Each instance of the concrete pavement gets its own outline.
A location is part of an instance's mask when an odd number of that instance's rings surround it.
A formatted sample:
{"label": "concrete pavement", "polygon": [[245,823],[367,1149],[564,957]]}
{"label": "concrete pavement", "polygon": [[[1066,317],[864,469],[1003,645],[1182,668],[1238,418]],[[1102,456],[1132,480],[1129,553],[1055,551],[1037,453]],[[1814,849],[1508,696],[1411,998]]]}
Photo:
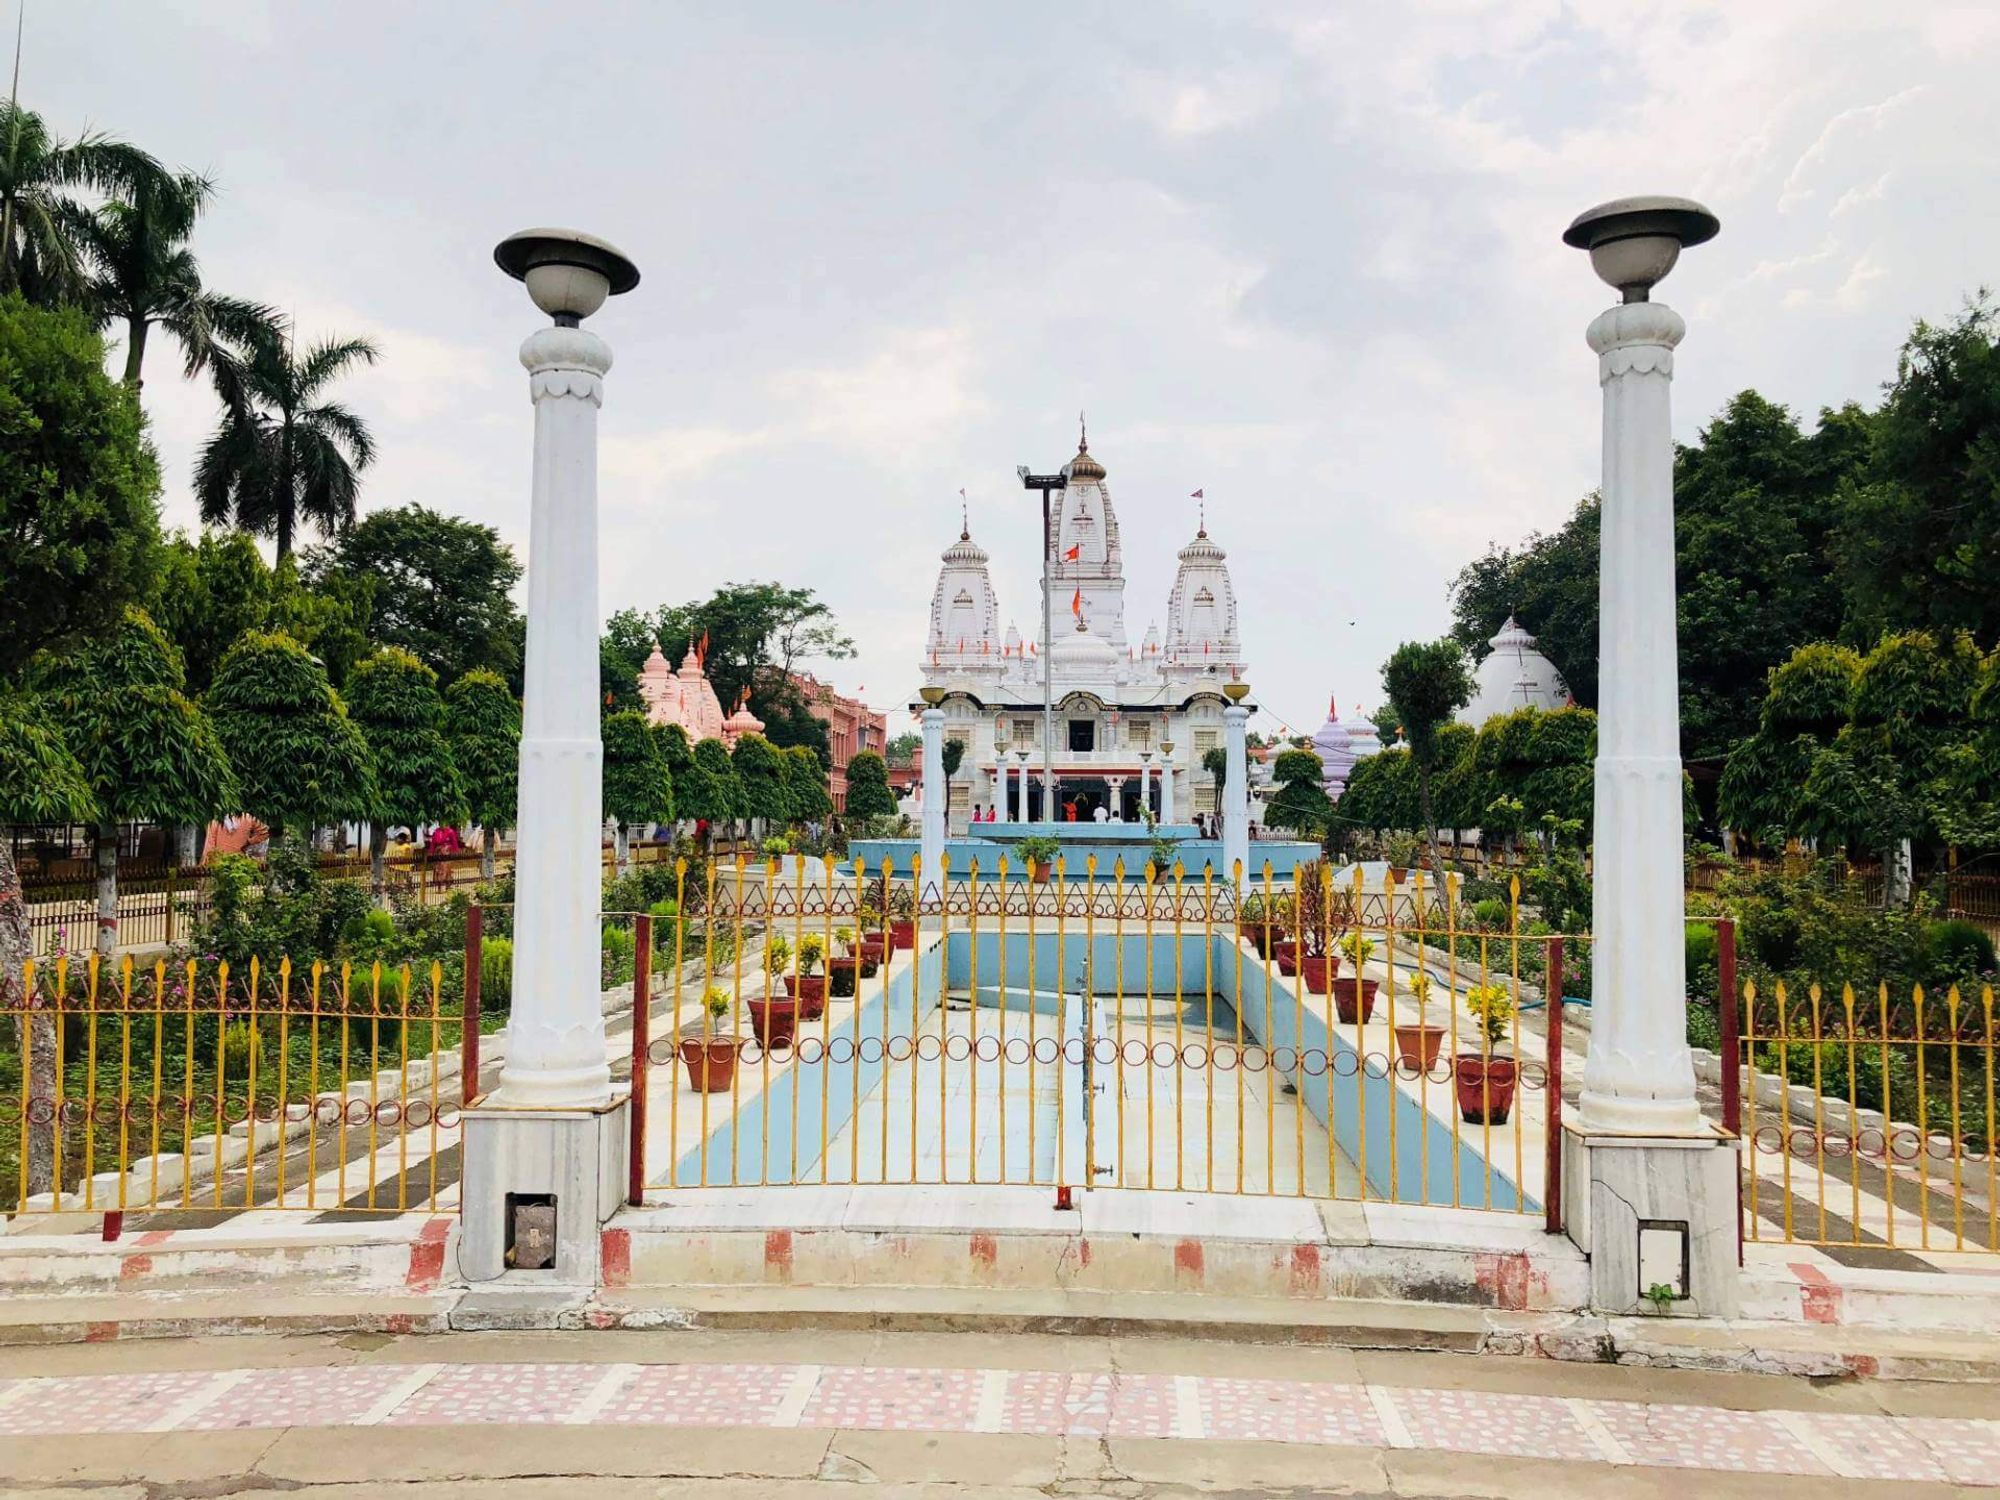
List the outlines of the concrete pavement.
{"label": "concrete pavement", "polygon": [[1168,1340],[780,1330],[204,1338],[15,1350],[0,1378],[0,1493],[217,1497],[260,1490],[347,1497],[461,1495],[472,1480],[481,1496],[820,1496],[867,1485],[869,1494],[987,1497],[1072,1494],[1141,1497],[1186,1495],[1659,1496],[1993,1495],[2000,1473],[2000,1393],[1992,1386],[1844,1383],[1365,1350],[1229,1345]]}

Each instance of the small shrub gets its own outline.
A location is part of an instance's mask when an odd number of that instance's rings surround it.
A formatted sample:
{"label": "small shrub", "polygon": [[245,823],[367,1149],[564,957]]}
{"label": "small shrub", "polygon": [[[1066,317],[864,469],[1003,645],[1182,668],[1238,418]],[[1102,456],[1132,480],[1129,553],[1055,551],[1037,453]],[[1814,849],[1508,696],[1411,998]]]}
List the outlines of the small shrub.
{"label": "small shrub", "polygon": [[1928,984],[1941,990],[1953,983],[1963,984],[1990,974],[1996,966],[1995,945],[1978,926],[1961,918],[1930,922],[1923,930],[1920,946],[1920,962]]}
{"label": "small shrub", "polygon": [[1475,921],[1481,928],[1504,931],[1510,927],[1510,908],[1508,902],[1500,898],[1488,897],[1477,901],[1473,908]]}
{"label": "small shrub", "polygon": [[513,945],[511,939],[503,937],[482,938],[480,961],[480,1003],[482,1012],[505,1013],[511,1008],[512,985]]}

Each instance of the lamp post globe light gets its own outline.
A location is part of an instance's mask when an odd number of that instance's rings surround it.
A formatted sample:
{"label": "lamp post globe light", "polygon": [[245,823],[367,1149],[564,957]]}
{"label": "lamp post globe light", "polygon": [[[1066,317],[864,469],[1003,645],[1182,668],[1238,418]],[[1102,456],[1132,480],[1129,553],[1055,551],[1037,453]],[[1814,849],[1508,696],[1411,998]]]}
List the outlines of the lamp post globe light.
{"label": "lamp post globe light", "polygon": [[1572,1234],[1592,1253],[1593,1303],[1607,1312],[1636,1311],[1649,1278],[1664,1280],[1687,1300],[1676,1309],[1728,1316],[1735,1301],[1736,1151],[1702,1119],[1686,1035],[1682,782],[1679,738],[1671,392],[1674,352],[1686,329],[1678,314],[1651,296],[1686,247],[1712,240],[1720,224],[1701,204],[1673,197],[1633,197],[1606,202],[1579,215],[1564,232],[1565,243],[1589,252],[1594,272],[1622,298],[1591,321],[1586,339],[1597,356],[1603,415],[1598,735],[1594,788],[1592,1027],[1575,1130],[1565,1148],[1580,1151],[1565,1194]]}
{"label": "lamp post globe light", "polygon": [[[603,239],[571,230],[539,227],[507,237],[493,252],[498,267],[519,281],[552,324],[530,334],[520,348],[534,410],[522,735],[517,819],[514,996],[499,1087],[466,1112],[463,1266],[474,1280],[501,1276],[510,1243],[521,1256],[547,1249],[546,1266],[564,1280],[591,1280],[596,1275],[597,1227],[616,1205],[603,1184],[623,1182],[626,1097],[612,1092],[599,987],[602,751],[597,696],[598,612],[597,417],[612,351],[581,322],[640,279],[635,263]],[[621,1158],[614,1174],[600,1169],[613,1155]]]}

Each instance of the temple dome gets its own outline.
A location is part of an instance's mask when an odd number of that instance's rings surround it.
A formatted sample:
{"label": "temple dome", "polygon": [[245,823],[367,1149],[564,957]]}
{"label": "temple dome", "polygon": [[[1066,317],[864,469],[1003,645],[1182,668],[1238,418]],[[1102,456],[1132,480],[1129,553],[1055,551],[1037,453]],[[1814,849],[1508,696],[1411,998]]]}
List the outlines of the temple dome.
{"label": "temple dome", "polygon": [[1091,632],[1084,621],[1079,620],[1073,630],[1059,633],[1052,647],[1052,664],[1057,674],[1109,681],[1120,660],[1119,653],[1108,640]]}
{"label": "temple dome", "polygon": [[1335,702],[1330,700],[1328,717],[1313,737],[1312,746],[1323,766],[1323,786],[1329,796],[1337,799],[1356,761],[1352,738],[1339,719]]}
{"label": "temple dome", "polygon": [[1349,716],[1341,721],[1341,727],[1348,733],[1350,748],[1356,760],[1378,753],[1382,748],[1379,733],[1372,719],[1356,707]]}
{"label": "temple dome", "polygon": [[1106,479],[1106,471],[1100,462],[1090,455],[1086,441],[1081,441],[1077,454],[1065,468],[1071,482],[1100,481]]}
{"label": "temple dome", "polygon": [[1495,716],[1526,707],[1548,710],[1561,707],[1570,701],[1569,689],[1553,663],[1537,649],[1536,640],[1510,615],[1490,642],[1491,652],[1476,668],[1474,697],[1459,716],[1461,722],[1478,726]]}

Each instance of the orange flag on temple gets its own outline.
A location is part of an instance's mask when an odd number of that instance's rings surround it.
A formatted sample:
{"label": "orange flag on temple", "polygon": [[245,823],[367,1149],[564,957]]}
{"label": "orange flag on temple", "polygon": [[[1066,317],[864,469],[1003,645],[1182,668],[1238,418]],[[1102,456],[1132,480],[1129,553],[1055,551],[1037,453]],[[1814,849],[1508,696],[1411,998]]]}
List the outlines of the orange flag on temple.
{"label": "orange flag on temple", "polygon": [[1069,561],[1080,560],[1080,543],[1074,545],[1063,554],[1064,560]]}
{"label": "orange flag on temple", "polygon": [[1074,595],[1072,603],[1072,613],[1080,620],[1082,617],[1080,586]]}

